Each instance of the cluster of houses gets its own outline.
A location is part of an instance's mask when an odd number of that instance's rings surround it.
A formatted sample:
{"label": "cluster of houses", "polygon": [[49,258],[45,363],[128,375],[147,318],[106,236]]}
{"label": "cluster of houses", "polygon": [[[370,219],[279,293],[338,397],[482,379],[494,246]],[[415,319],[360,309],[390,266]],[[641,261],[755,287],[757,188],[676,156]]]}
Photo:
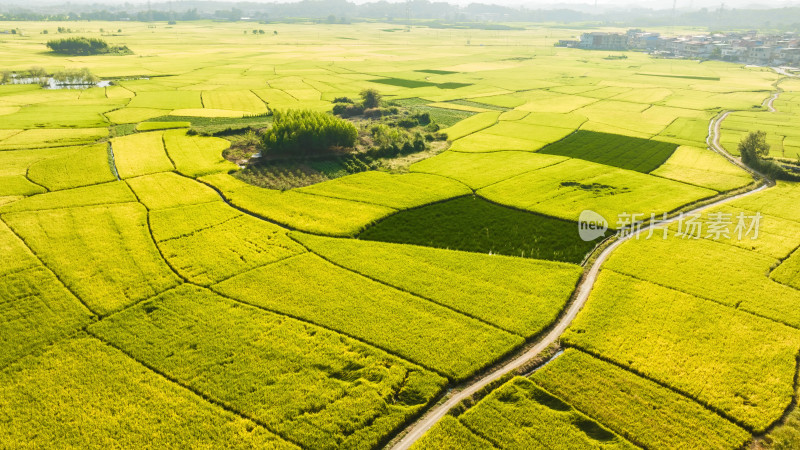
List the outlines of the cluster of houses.
{"label": "cluster of houses", "polygon": [[701,35],[666,37],[656,33],[632,28],[625,33],[591,32],[582,34],[579,40],[559,40],[557,46],[597,50],[638,50],[665,57],[700,59],[712,59],[762,65],[777,65],[800,66],[800,37],[792,32],[773,35],[759,35],[756,31]]}

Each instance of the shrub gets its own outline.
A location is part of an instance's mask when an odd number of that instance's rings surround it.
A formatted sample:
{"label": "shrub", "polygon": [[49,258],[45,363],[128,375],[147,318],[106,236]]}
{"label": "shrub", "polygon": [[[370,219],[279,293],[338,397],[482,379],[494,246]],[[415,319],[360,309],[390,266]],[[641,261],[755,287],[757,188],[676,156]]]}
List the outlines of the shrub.
{"label": "shrub", "polygon": [[404,128],[411,128],[415,127],[419,125],[419,123],[417,119],[411,118],[404,118],[397,121],[397,125]]}
{"label": "shrub", "polygon": [[361,91],[360,95],[363,101],[363,107],[368,109],[371,108],[377,108],[381,106],[382,101],[382,97],[380,93],[375,89],[366,89]]}
{"label": "shrub", "polygon": [[336,97],[333,102],[336,103],[347,103],[352,104],[354,103],[353,100],[348,97]]}
{"label": "shrub", "polygon": [[358,136],[358,132],[353,124],[344,120],[324,113],[307,110],[290,110],[285,112],[275,111],[273,122],[273,126],[264,133],[262,140],[265,150],[272,153],[288,153],[307,154],[324,152],[336,147],[353,147]]}
{"label": "shrub", "polygon": [[345,118],[360,115],[364,112],[364,108],[358,105],[345,103],[336,103],[333,108],[333,113],[340,116]]}
{"label": "shrub", "polygon": [[368,118],[378,118],[382,116],[383,114],[381,108],[370,108],[364,110],[363,115]]}
{"label": "shrub", "polygon": [[429,113],[427,112],[423,112],[425,113],[420,113],[416,114],[413,116],[417,121],[420,125],[427,125],[431,123],[431,119]]}

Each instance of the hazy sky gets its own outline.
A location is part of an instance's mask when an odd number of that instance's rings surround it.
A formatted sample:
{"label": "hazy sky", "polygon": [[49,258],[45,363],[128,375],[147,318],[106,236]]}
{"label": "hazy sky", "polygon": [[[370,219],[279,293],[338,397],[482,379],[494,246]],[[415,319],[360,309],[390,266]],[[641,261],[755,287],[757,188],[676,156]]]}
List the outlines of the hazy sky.
{"label": "hazy sky", "polygon": [[[598,9],[629,7],[651,9],[672,9],[674,0],[596,0],[561,0],[557,1],[551,0],[431,0],[463,5],[471,3],[478,3],[497,4],[511,6],[523,6],[534,9],[538,8],[555,9],[553,8],[578,7],[582,10],[590,10],[597,5]],[[717,10],[723,4],[726,9],[735,8],[777,8],[789,6],[800,6],[800,0],[676,0],[676,7],[681,10],[707,8],[711,10]],[[39,5],[71,3],[76,4],[111,4],[118,5],[126,3],[135,4],[145,4],[148,0],[0,0],[0,2],[8,4],[35,6]],[[244,0],[252,2],[265,3],[286,3],[294,0]],[[357,3],[364,3],[378,0],[348,0]],[[164,3],[168,0],[151,0],[152,3]],[[242,0],[216,0],[214,1],[237,2]],[[401,2],[406,0],[386,0],[390,2]],[[181,0],[173,0],[173,3],[179,4]]]}

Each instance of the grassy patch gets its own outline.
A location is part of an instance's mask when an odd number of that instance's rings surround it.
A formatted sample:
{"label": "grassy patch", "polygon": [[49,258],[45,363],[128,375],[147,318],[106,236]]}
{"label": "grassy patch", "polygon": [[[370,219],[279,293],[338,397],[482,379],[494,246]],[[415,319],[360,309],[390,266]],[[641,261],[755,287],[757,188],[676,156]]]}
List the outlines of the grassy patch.
{"label": "grassy patch", "polygon": [[582,159],[589,161],[644,173],[648,173],[660,166],[671,156],[678,146],[674,144],[619,135],[579,130],[563,139],[540,149],[539,153],[558,155]]}
{"label": "grassy patch", "polygon": [[594,246],[596,242],[584,242],[578,235],[577,223],[517,210],[492,203],[477,197],[469,196],[418,208],[392,215],[358,235],[361,239],[426,246],[483,253],[489,253],[579,263]]}
{"label": "grassy patch", "polygon": [[460,99],[447,102],[452,104],[483,109],[487,109],[501,111],[509,111],[511,108],[473,101],[469,100]]}

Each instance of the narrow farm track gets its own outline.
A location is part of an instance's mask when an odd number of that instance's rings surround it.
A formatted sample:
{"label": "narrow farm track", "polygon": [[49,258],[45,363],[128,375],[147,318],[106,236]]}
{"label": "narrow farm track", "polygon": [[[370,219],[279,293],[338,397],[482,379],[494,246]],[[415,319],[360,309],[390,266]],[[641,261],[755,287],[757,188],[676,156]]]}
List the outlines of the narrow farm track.
{"label": "narrow farm track", "polygon": [[776,92],[762,104],[767,107],[769,112],[776,112],[776,110],[773,105],[774,101],[777,99],[780,94],[780,92]]}
{"label": "narrow farm track", "polygon": [[[454,407],[496,380],[511,372],[515,371],[530,361],[552,344],[556,342],[575,318],[588,299],[603,264],[619,246],[643,233],[647,233],[652,229],[670,225],[680,218],[676,216],[661,223],[644,226],[639,230],[618,239],[602,251],[587,270],[573,294],[573,299],[566,310],[547,334],[528,350],[499,368],[459,390],[449,392],[445,397],[445,401],[436,405],[417,421],[413,423],[407,428],[407,433],[391,449],[396,450],[407,450]],[[767,181],[748,191],[712,202],[686,212],[687,215],[701,213],[706,210],[755,194],[776,185],[761,174],[752,170],[728,152],[719,144],[721,123],[732,111],[727,111],[710,120],[707,141],[709,149],[723,156],[731,162],[760,178]],[[776,92],[765,103],[773,112],[772,103],[780,92]]]}

